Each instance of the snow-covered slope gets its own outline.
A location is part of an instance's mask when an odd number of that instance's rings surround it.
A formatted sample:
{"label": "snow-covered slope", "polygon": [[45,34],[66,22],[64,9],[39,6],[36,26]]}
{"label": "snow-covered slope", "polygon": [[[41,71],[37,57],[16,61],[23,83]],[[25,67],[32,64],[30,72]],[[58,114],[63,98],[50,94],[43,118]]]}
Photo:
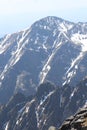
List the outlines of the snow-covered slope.
{"label": "snow-covered slope", "polygon": [[87,23],[74,23],[55,17],[46,17],[36,22],[28,29],[23,30],[23,31],[12,34],[9,34],[4,37],[0,39],[0,102],[5,102],[15,93],[19,91],[22,92],[27,95],[30,94],[34,93],[37,85],[44,82],[46,80],[50,80],[56,84],[60,85],[64,85],[67,83],[74,85],[78,83],[81,79],[87,75],[86,70],[87,72],[87,43],[86,45],[87,37]]}

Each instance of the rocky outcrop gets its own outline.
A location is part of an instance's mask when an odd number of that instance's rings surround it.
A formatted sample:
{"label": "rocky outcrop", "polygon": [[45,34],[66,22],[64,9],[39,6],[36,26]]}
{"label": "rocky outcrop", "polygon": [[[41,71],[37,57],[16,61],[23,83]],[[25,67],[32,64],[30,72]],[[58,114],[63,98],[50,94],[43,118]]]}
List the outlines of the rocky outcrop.
{"label": "rocky outcrop", "polygon": [[87,130],[87,107],[84,107],[80,109],[75,115],[70,117],[71,118],[66,119],[66,120],[63,124],[59,130]]}

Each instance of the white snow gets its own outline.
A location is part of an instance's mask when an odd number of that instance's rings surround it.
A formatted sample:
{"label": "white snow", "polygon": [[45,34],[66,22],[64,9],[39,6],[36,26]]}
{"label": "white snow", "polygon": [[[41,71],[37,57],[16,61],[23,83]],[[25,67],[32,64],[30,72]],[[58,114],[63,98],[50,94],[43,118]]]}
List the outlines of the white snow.
{"label": "white snow", "polygon": [[59,30],[66,33],[66,32],[72,28],[73,26],[73,24],[69,24],[64,21],[65,22],[63,22],[59,24],[60,28]]}
{"label": "white snow", "polygon": [[40,125],[39,119],[39,115],[37,110],[35,110],[36,117],[37,121],[37,126],[39,129],[39,123]]}
{"label": "white snow", "polygon": [[0,54],[4,53],[12,43],[7,41],[10,37],[11,35],[9,33],[8,36],[7,34],[5,38],[0,44]]}
{"label": "white snow", "polygon": [[19,120],[17,120],[16,123],[17,126],[19,124]]}
{"label": "white snow", "polygon": [[40,106],[45,102],[47,98],[51,96],[54,92],[53,90],[52,92],[51,92],[47,95],[45,96],[43,100],[40,101]]}
{"label": "white snow", "polygon": [[18,118],[20,119],[16,121],[16,125],[20,125],[19,124],[22,120],[24,118],[20,117],[22,118]]}
{"label": "white snow", "polygon": [[47,29],[47,26],[44,26],[44,29]]}
{"label": "white snow", "polygon": [[[17,47],[16,51],[12,52],[12,56],[10,60],[10,65],[12,66],[16,64],[19,60],[23,54],[24,53],[23,50],[26,44],[27,44],[27,40],[25,41],[24,41],[26,37],[29,33],[28,31],[26,34],[26,30],[23,34],[21,39],[20,40],[19,42],[18,40]],[[24,36],[24,34],[25,34],[25,35]]]}
{"label": "white snow", "polygon": [[66,83],[67,85],[67,81],[65,80],[62,84],[63,87]]}
{"label": "white snow", "polygon": [[[56,91],[52,91],[50,92],[45,96],[44,95],[44,99],[41,99],[41,100],[37,108],[36,109],[36,113],[37,125],[38,129],[40,124],[40,119],[41,113],[42,115],[45,109],[43,106],[42,106],[47,99],[48,98]],[[41,107],[41,111],[39,116],[39,111]]]}
{"label": "white snow", "polygon": [[58,30],[56,28],[53,32],[53,37],[56,35]]}
{"label": "white snow", "polygon": [[82,49],[82,52],[87,52],[87,34],[82,35],[84,34],[82,34],[76,33],[72,35],[71,39],[75,44],[80,45],[81,45]]}
{"label": "white snow", "polygon": [[38,35],[35,40],[34,44],[37,44],[39,40],[39,39]]}
{"label": "white snow", "polygon": [[45,44],[43,44],[43,50],[44,48],[47,53],[47,48]]}
{"label": "white snow", "polygon": [[65,23],[61,23],[60,26],[60,28],[61,26],[60,31],[67,32],[67,29],[65,25],[63,24]]}
{"label": "white snow", "polygon": [[26,107],[26,111],[25,109],[26,113],[28,113],[29,109],[29,107]]}
{"label": "white snow", "polygon": [[[1,72],[0,79],[3,80],[6,73],[12,66],[14,66],[20,59],[23,54],[25,52],[23,51],[26,44],[27,44],[27,40],[25,40],[28,35],[29,34],[30,30],[26,32],[26,30],[23,32],[21,39],[19,41],[17,41],[16,51],[14,51],[11,53],[11,57],[8,62],[5,66],[2,72]],[[3,44],[5,43],[5,46],[6,46],[6,43],[5,42],[6,42],[6,40],[10,37],[10,35],[7,35],[6,39],[3,41]],[[5,48],[4,51],[7,49]],[[11,43],[9,45],[10,45]],[[3,45],[1,44],[1,45]],[[25,41],[24,40],[25,40]]]}
{"label": "white snow", "polygon": [[34,98],[33,100],[32,100],[26,104],[25,113],[28,113],[29,112],[30,106],[35,100]]}
{"label": "white snow", "polygon": [[8,121],[5,125],[5,130],[8,130],[9,123]]}
{"label": "white snow", "polygon": [[18,118],[16,122],[16,125],[18,125],[21,121],[23,119],[20,115],[22,114],[23,116],[24,114],[29,112],[30,106],[35,100],[34,98],[33,100],[32,100],[29,102],[22,108],[18,111]]}
{"label": "white snow", "polygon": [[42,71],[41,71],[39,76],[40,80],[40,84],[43,83],[43,82],[45,79],[47,75],[51,68],[50,64],[54,56],[59,48],[61,47],[62,43],[61,41],[59,44],[57,44],[59,43],[55,44],[55,48],[52,53],[48,58],[48,59],[45,65],[43,66]]}
{"label": "white snow", "polygon": [[71,94],[70,98],[74,96],[74,90]]}
{"label": "white snow", "polygon": [[74,77],[76,73],[76,71],[78,68],[78,66],[80,62],[85,54],[84,52],[80,52],[80,53],[76,58],[72,60],[70,68],[68,69],[65,75],[67,76],[65,76],[66,78],[68,84],[71,80],[73,76]]}
{"label": "white snow", "polygon": [[73,24],[67,24],[66,22],[66,26],[68,30],[73,29],[71,28],[75,25]]}
{"label": "white snow", "polygon": [[86,108],[87,106],[87,101],[86,99],[84,106],[82,107]]}
{"label": "white snow", "polygon": [[50,65],[51,60],[53,56],[53,52],[52,54],[48,59],[48,60],[44,66],[41,72],[40,73],[40,83],[43,83],[44,79],[45,81],[46,76],[51,68]]}
{"label": "white snow", "polygon": [[74,59],[72,61],[69,69],[67,70],[66,74],[65,78],[66,76],[66,80],[63,84],[64,86],[65,83],[69,83],[71,81],[72,77],[74,77],[78,68],[78,66],[80,62],[83,58],[85,54],[86,51],[87,53],[87,34],[85,35],[77,33],[75,34],[73,34],[71,38],[71,40],[72,40],[74,44],[80,45],[82,49],[81,50],[81,51],[78,56]]}
{"label": "white snow", "polygon": [[70,96],[70,101],[71,99],[74,95],[77,90],[77,88],[74,88],[74,89]]}

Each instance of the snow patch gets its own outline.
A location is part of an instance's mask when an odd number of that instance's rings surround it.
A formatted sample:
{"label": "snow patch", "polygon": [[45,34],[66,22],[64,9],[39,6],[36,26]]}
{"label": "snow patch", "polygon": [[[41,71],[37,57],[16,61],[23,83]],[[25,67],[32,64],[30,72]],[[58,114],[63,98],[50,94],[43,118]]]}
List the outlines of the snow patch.
{"label": "snow patch", "polygon": [[26,104],[25,113],[28,113],[30,108],[30,105],[36,100],[34,99],[32,100],[28,103]]}
{"label": "snow patch", "polygon": [[77,88],[75,88],[71,94],[70,97],[70,101],[71,99],[74,95],[77,90]]}
{"label": "snow patch", "polygon": [[71,39],[75,44],[80,45],[81,45],[82,49],[82,52],[87,52],[87,34],[83,35],[83,34],[76,33],[72,35]]}
{"label": "snow patch", "polygon": [[4,53],[9,47],[12,43],[7,40],[9,39],[11,35],[9,33],[8,36],[7,34],[5,38],[0,44],[0,54]]}
{"label": "snow patch", "polygon": [[60,24],[60,29],[59,30],[66,33],[66,32],[72,28],[73,26],[73,24],[69,24],[64,21],[65,22],[60,23],[59,26]]}
{"label": "snow patch", "polygon": [[60,26],[60,28],[61,26],[60,31],[67,32],[67,29],[65,25],[63,24],[65,23],[61,23]]}
{"label": "snow patch", "polygon": [[21,117],[20,119],[16,121],[16,125],[20,125],[19,124],[22,120],[24,118]]}
{"label": "snow patch", "polygon": [[43,82],[45,79],[47,75],[51,68],[50,64],[54,56],[59,48],[61,47],[62,43],[61,41],[59,44],[55,44],[55,48],[52,53],[48,58],[48,59],[41,72],[40,73],[39,77],[40,79],[40,84],[43,83]]}
{"label": "snow patch", "polygon": [[[5,66],[3,71],[2,72],[0,76],[0,79],[3,80],[5,75],[6,75],[6,72],[19,61],[24,52],[24,48],[27,43],[27,40],[25,40],[28,35],[30,31],[30,30],[26,32],[26,30],[25,30],[22,35],[22,38],[18,41],[17,42],[17,47],[15,48],[17,48],[15,52],[14,50],[11,54],[11,57],[8,62]],[[6,43],[5,43],[8,39],[10,36],[11,35],[7,35],[6,39],[5,39],[3,43],[4,45],[4,42],[6,47]],[[11,43],[10,42],[10,44],[11,44]],[[1,45],[2,45],[2,44],[1,43]],[[9,44],[9,46],[10,46],[10,45]],[[5,49],[4,50],[5,52]]]}
{"label": "snow patch", "polygon": [[8,121],[5,125],[5,128],[3,129],[8,130],[9,123]]}
{"label": "snow patch", "polygon": [[87,101],[86,99],[84,106],[82,107],[87,108]]}
{"label": "snow patch", "polygon": [[51,96],[54,92],[53,90],[52,92],[51,92],[47,95],[45,96],[43,100],[41,100],[39,105],[41,106],[46,100],[47,98]]}
{"label": "snow patch", "polygon": [[29,107],[26,107],[26,108],[25,112],[28,113],[29,111]]}
{"label": "snow patch", "polygon": [[43,44],[43,48],[47,53],[47,46],[46,48],[45,44]]}
{"label": "snow patch", "polygon": [[39,121],[39,115],[37,110],[35,110],[36,117],[37,121],[37,127],[38,129],[40,124]]}
{"label": "snow patch", "polygon": [[[39,104],[38,107],[37,107],[35,112],[36,112],[37,125],[38,129],[39,128],[41,120],[40,119],[40,118],[43,113],[45,109],[43,106],[42,106],[47,99],[48,98],[56,91],[53,91],[49,92],[46,96],[45,95],[43,100],[42,98]],[[41,113],[40,111],[41,108]],[[45,122],[44,121],[44,123],[45,123]]]}
{"label": "snow patch", "polygon": [[81,51],[78,56],[74,59],[72,60],[71,65],[67,71],[65,75],[66,79],[66,80],[63,84],[63,85],[70,82],[72,78],[76,75],[76,72],[78,68],[78,66],[80,62],[83,58],[85,54],[87,51],[87,34],[85,35],[77,33],[76,33],[72,35],[71,40],[72,40],[74,44],[80,45],[82,49],[81,50]]}
{"label": "snow patch", "polygon": [[65,83],[69,83],[71,80],[76,74],[76,72],[78,68],[78,66],[80,62],[85,54],[84,52],[80,52],[80,54],[76,57],[78,58],[76,58],[73,60],[72,60],[70,68],[68,69],[65,75],[66,79],[66,80],[63,84],[64,86]]}

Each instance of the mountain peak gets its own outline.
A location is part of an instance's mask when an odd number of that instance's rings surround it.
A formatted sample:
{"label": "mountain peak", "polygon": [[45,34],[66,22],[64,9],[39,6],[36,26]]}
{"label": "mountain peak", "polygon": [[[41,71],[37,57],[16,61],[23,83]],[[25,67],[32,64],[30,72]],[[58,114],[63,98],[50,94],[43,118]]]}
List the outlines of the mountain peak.
{"label": "mountain peak", "polygon": [[[25,95],[29,95],[34,94],[36,90],[36,86],[46,81],[46,80],[54,82],[55,85],[61,86],[65,84],[75,85],[82,79],[86,76],[87,67],[86,69],[87,63],[86,61],[87,57],[87,44],[86,46],[87,38],[87,25],[85,24],[76,24],[53,16],[49,16],[37,21],[28,29],[13,34],[7,35],[0,40],[0,88],[1,86],[0,93],[0,97],[1,103],[4,99],[6,103],[9,99],[13,93],[20,92],[24,93]],[[3,98],[3,95],[7,96]]]}

